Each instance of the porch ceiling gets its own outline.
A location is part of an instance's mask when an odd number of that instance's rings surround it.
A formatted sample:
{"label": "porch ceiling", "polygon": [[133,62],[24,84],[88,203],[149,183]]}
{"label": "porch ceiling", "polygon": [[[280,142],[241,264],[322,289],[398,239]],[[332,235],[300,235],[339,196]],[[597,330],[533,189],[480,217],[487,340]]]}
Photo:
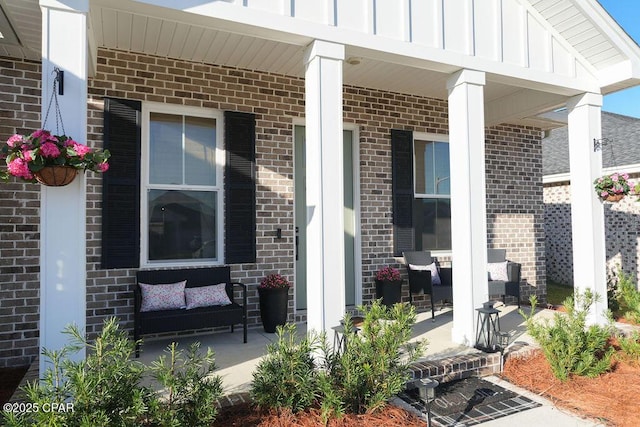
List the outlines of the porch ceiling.
{"label": "porch ceiling", "polygon": [[[168,11],[152,6],[115,0],[91,2],[89,24],[91,48],[105,47],[206,63],[223,65],[300,77],[304,76],[303,54],[305,46],[313,40],[303,36],[276,37],[273,33],[259,33],[255,28],[225,25],[205,17],[174,10]],[[446,79],[460,67],[385,55],[375,51],[347,45],[344,67],[344,84],[443,99],[447,98]],[[548,111],[563,105],[567,97],[576,93],[568,89],[556,94],[553,88],[538,88],[524,82],[509,81],[487,72],[487,84],[485,88],[486,125],[508,122],[545,128],[557,127],[557,123],[538,117],[541,112]],[[14,29],[17,36],[13,41],[9,36],[0,40],[0,56],[39,60],[41,48],[41,25],[41,11],[37,0],[0,0],[0,6],[9,18],[4,24],[0,18],[0,31],[4,33]],[[622,54],[612,46],[605,50],[611,53],[598,56],[603,67],[610,65]],[[531,4],[554,20],[552,2],[542,0],[537,2],[532,0]],[[576,40],[588,49],[592,42],[588,40]]]}

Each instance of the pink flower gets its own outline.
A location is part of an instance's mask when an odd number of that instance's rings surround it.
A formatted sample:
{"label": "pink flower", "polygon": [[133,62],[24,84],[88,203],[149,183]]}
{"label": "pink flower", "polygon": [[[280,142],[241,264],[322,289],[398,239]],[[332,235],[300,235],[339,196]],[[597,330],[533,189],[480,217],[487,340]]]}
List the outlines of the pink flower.
{"label": "pink flower", "polygon": [[8,171],[13,175],[17,177],[21,177],[27,179],[33,179],[33,176],[31,172],[28,168],[28,162],[20,158],[16,158],[8,164]]}
{"label": "pink flower", "polygon": [[78,143],[74,143],[73,148],[80,158],[83,159],[85,155],[91,152],[91,149],[85,145]]}
{"label": "pink flower", "polygon": [[608,192],[606,191],[602,191],[600,195],[602,197],[606,197],[608,196]]}
{"label": "pink flower", "polygon": [[109,164],[105,162],[106,163],[101,163],[97,165],[97,166],[101,173],[102,172],[106,172],[109,168]]}
{"label": "pink flower", "polygon": [[625,172],[622,176],[622,177],[624,180],[628,180],[629,179],[629,175],[626,173]]}
{"label": "pink flower", "polygon": [[612,181],[618,181],[619,177],[620,176],[616,173],[612,175],[611,176]]}
{"label": "pink flower", "polygon": [[60,151],[58,147],[52,142],[45,142],[41,147],[40,149],[43,156],[46,157],[52,158],[56,158],[60,155]]}
{"label": "pink flower", "polygon": [[23,138],[22,136],[18,134],[14,134],[14,135],[10,137],[7,141],[7,145],[12,148],[16,147],[18,145],[23,142]]}
{"label": "pink flower", "polygon": [[40,129],[32,133],[31,137],[34,139],[43,137],[47,138],[50,136],[50,132],[42,129]]}
{"label": "pink flower", "polygon": [[70,138],[64,142],[64,146],[67,147],[74,146],[72,145],[77,144],[77,142]]}
{"label": "pink flower", "polygon": [[26,149],[22,151],[22,153],[23,157],[26,162],[29,162],[33,160],[32,151],[27,149]]}

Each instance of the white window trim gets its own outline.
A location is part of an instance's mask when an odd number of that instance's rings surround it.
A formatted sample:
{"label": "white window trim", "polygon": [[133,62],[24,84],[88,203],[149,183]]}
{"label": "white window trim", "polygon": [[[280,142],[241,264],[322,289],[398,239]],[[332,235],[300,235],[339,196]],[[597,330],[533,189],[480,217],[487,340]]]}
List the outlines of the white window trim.
{"label": "white window trim", "polygon": [[449,143],[449,136],[446,134],[442,134],[415,132],[413,134],[412,146],[413,168],[413,184],[414,198],[421,199],[451,199],[451,195],[442,195],[422,193],[418,193],[415,191],[416,187],[416,162],[417,160],[415,154],[415,140],[423,141],[440,142]]}
{"label": "white window trim", "polygon": [[[140,268],[171,267],[186,267],[224,265],[224,201],[225,197],[224,190],[224,169],[226,156],[224,149],[224,116],[222,111],[196,107],[150,102],[143,102],[142,106],[141,145],[141,191],[140,240],[141,244],[140,251]],[[216,185],[205,188],[217,190],[217,221],[216,228],[218,240],[217,245],[218,260],[205,260],[197,259],[193,261],[149,261],[148,256],[148,189],[159,187],[163,188],[172,187],[183,190],[200,190],[202,186],[172,185],[151,186],[149,182],[149,139],[150,117],[151,112],[197,117],[210,118],[216,119]]]}

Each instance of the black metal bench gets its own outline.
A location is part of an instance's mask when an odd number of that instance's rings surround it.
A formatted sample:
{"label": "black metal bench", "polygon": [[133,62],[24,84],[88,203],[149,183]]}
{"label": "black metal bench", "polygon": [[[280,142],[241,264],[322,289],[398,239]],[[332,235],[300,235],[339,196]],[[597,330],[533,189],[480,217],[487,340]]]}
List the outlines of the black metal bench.
{"label": "black metal bench", "polygon": [[[235,324],[243,324],[244,343],[247,343],[247,300],[246,285],[236,282],[231,282],[230,275],[230,266],[220,267],[185,269],[151,270],[141,270],[137,272],[137,281],[134,291],[134,338],[136,342],[136,357],[139,357],[139,341],[142,335],[203,329],[224,326],[230,326],[233,333]],[[165,284],[178,282],[186,280],[186,288],[206,286],[221,283],[226,283],[225,290],[232,304],[223,306],[212,306],[189,309],[179,309],[141,312],[142,295],[139,283],[154,284]],[[242,305],[235,301],[234,292],[235,288],[240,288],[242,299]]]}

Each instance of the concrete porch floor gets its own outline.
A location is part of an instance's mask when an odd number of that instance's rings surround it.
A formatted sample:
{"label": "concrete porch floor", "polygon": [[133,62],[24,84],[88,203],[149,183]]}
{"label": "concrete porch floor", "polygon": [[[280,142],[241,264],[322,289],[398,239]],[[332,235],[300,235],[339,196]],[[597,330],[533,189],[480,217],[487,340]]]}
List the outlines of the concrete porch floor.
{"label": "concrete porch floor", "polygon": [[[149,339],[144,342],[139,360],[148,364],[157,358],[172,341],[177,341],[180,348],[186,349],[193,341],[200,341],[202,348],[210,347],[214,350],[217,369],[216,372],[222,377],[225,395],[249,391],[254,368],[267,351],[268,344],[276,340],[277,334],[267,333],[261,328],[249,329],[247,345],[243,343],[241,330],[236,329],[234,333],[223,332],[210,334],[195,335],[176,338]],[[455,344],[451,341],[451,331],[453,316],[451,306],[436,311],[435,321],[431,321],[431,312],[418,313],[416,323],[413,328],[412,340],[427,339],[428,345],[423,360],[437,360],[455,356],[482,353],[475,349]],[[532,342],[526,333],[522,317],[518,313],[516,305],[497,307],[501,312],[499,316],[501,330],[514,331],[514,336],[511,342]],[[551,317],[553,312],[549,310],[539,310],[535,317]],[[305,334],[306,324],[297,324],[298,333]],[[332,343],[333,336],[328,334],[327,339]]]}

